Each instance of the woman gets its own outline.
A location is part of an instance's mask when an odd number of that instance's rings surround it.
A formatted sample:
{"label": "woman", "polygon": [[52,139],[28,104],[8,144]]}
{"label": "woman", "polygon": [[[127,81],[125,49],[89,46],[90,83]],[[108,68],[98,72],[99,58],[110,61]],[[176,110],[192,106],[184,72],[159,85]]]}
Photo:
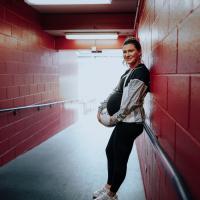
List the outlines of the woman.
{"label": "woman", "polygon": [[143,101],[145,96],[149,89],[149,80],[150,82],[149,72],[145,65],[141,63],[141,59],[142,53],[141,46],[138,40],[132,37],[130,37],[125,40],[122,48],[124,60],[129,67],[127,71],[122,75],[118,84],[111,95],[99,106],[97,117],[100,123],[106,126],[115,126],[106,148],[106,152],[108,165],[108,177],[107,182],[104,187],[100,189],[93,193],[93,199],[100,200],[118,200],[117,192],[120,186],[125,179],[128,159],[133,145],[134,140],[143,132],[143,123],[145,116],[143,106]]}

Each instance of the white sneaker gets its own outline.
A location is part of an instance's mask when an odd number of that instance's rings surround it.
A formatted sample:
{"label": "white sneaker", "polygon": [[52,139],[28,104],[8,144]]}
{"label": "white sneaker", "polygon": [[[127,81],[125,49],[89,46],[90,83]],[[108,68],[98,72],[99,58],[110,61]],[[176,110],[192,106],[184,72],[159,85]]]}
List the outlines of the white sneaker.
{"label": "white sneaker", "polygon": [[106,193],[108,192],[104,193],[95,199],[96,200],[118,200],[118,196],[116,195],[112,197],[111,197]]}
{"label": "white sneaker", "polygon": [[105,187],[104,187],[98,190],[93,193],[93,199],[95,199],[100,196],[103,195],[103,194],[108,192],[110,190]]}

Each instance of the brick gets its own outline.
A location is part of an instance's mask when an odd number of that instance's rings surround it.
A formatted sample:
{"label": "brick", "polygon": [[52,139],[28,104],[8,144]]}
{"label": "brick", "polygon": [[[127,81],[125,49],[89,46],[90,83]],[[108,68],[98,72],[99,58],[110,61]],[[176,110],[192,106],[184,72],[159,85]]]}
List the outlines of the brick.
{"label": "brick", "polygon": [[[170,0],[170,11],[169,15],[170,13],[169,24],[169,28],[172,29],[184,19],[192,10],[192,1],[185,0],[181,0],[173,1],[175,0]],[[178,11],[180,12],[177,12]]]}
{"label": "brick", "polygon": [[9,144],[9,140],[4,140],[6,141],[0,142],[0,155],[1,155],[7,151],[8,151],[10,147]]}
{"label": "brick", "polygon": [[14,86],[12,87],[8,87],[7,90],[7,95],[9,99],[19,97],[19,87],[18,86]]}
{"label": "brick", "polygon": [[16,61],[20,62],[23,61],[24,52],[17,50],[12,50],[14,49],[10,50],[10,60]]}
{"label": "brick", "polygon": [[45,84],[41,83],[43,84],[38,84],[38,90],[37,88],[38,92],[44,92],[45,90]]}
{"label": "brick", "polygon": [[13,99],[13,103],[14,107],[20,107],[25,105],[25,98],[23,97],[20,97]]}
{"label": "brick", "polygon": [[[0,60],[1,60],[1,62],[5,62],[6,59],[8,59],[8,49],[5,47],[5,42],[4,45],[1,45],[1,48],[0,48]],[[0,37],[1,40],[2,38]],[[1,35],[0,35],[1,36]]]}
{"label": "brick", "polygon": [[26,27],[27,25],[27,23],[20,17],[13,12],[7,9],[5,14],[5,18],[7,22],[13,25],[22,27]]}
{"label": "brick", "polygon": [[17,49],[17,45],[18,43],[16,38],[12,37],[7,37],[5,38],[6,46],[7,48],[12,49]]}
{"label": "brick", "polygon": [[17,49],[23,51],[27,51],[28,49],[28,47],[26,42],[22,40],[18,40],[17,45]]}
{"label": "brick", "polygon": [[29,84],[29,85],[34,83],[34,79],[33,74],[26,74],[25,77],[25,84]]}
{"label": "brick", "polygon": [[41,76],[38,74],[34,74],[34,83],[39,83],[41,80]]}
{"label": "brick", "polygon": [[6,35],[11,36],[11,25],[5,22],[0,19],[0,33]]}
{"label": "brick", "polygon": [[14,148],[13,150],[12,148],[11,150],[7,152],[1,156],[0,157],[2,166],[3,165],[4,165],[15,158],[16,157],[15,152]]}
{"label": "brick", "polygon": [[46,83],[45,86],[45,91],[50,91],[51,90],[51,86],[50,83]]}
{"label": "brick", "polygon": [[14,85],[13,84],[13,76],[11,75],[4,74],[0,74],[0,87],[6,87]]}
{"label": "brick", "polygon": [[12,36],[18,39],[22,39],[23,34],[22,33],[22,29],[18,26],[16,26],[12,25],[11,29],[12,27],[11,31],[12,29]]}
{"label": "brick", "polygon": [[5,47],[5,42],[6,38],[5,40],[6,36],[0,33],[0,47],[3,48]]}
{"label": "brick", "polygon": [[164,108],[167,109],[167,76],[158,76],[156,75],[152,77],[151,86],[151,91],[154,95],[154,96],[159,104]]}
{"label": "brick", "polygon": [[[22,111],[17,111],[15,116],[13,113],[14,112],[10,112],[6,113],[7,115],[7,123],[10,124],[11,124],[17,121],[17,120],[21,120],[19,119],[24,115],[20,112]],[[23,112],[24,114],[24,111]]]}
{"label": "brick", "polygon": [[[199,66],[200,60],[200,56],[199,58],[200,51],[199,46],[200,40],[199,35],[200,25],[199,21],[200,17],[200,8],[199,8],[193,12],[190,16],[186,18],[180,27],[178,33],[178,72],[181,73],[199,73],[200,71],[200,64]],[[187,32],[189,31],[187,30],[193,30],[191,31]]]}
{"label": "brick", "polygon": [[176,73],[177,69],[177,35],[177,29],[174,29],[163,41],[163,45],[162,54],[160,58],[161,60],[161,73]]}
{"label": "brick", "polygon": [[162,111],[161,120],[161,129],[160,133],[159,140],[164,150],[168,155],[170,157],[171,161],[174,161],[175,157],[175,122],[167,113],[163,112]]}
{"label": "brick", "polygon": [[30,86],[28,85],[21,85],[23,86],[19,86],[20,96],[23,96],[31,94],[30,93]]}
{"label": "brick", "polygon": [[[169,5],[167,4],[163,4],[163,0],[155,0],[155,18],[156,18],[160,19],[158,20],[159,40],[162,40],[165,35],[167,34],[168,28],[169,12]],[[148,7],[145,13],[148,14],[149,10],[149,9]]]}
{"label": "brick", "polygon": [[18,63],[16,62],[11,62],[7,61],[6,64],[6,70],[8,74],[14,74],[18,73]]}
{"label": "brick", "polygon": [[25,75],[19,74],[15,74],[14,77],[14,84],[17,85],[24,85],[25,83]]}
{"label": "brick", "polygon": [[0,5],[0,18],[3,19],[5,18],[5,7],[4,7]]}
{"label": "brick", "polygon": [[0,128],[1,128],[8,124],[7,117],[6,113],[0,113]]}
{"label": "brick", "polygon": [[38,92],[38,91],[37,87],[38,89],[37,84],[33,84],[31,85],[30,86],[30,94],[34,94]]}
{"label": "brick", "polygon": [[15,127],[14,126],[9,124],[10,125],[7,125],[1,128],[0,131],[0,142],[2,142],[9,139],[9,136],[10,138],[13,134],[14,136],[15,131]]}
{"label": "brick", "polygon": [[175,75],[177,76],[172,76],[168,77],[168,111],[171,116],[186,129],[188,128],[188,124],[189,120],[188,118],[189,108],[189,76],[185,75]]}
{"label": "brick", "polygon": [[18,133],[24,129],[25,129],[25,122],[26,118],[22,119],[21,119],[17,121],[12,125],[14,125],[15,133]]}
{"label": "brick", "polygon": [[199,101],[200,103],[200,97],[199,93],[200,89],[200,76],[198,75],[196,75],[191,76],[191,97],[190,108],[189,125],[189,129],[192,135],[200,142],[200,136],[199,132],[200,128],[199,118],[200,108]]}
{"label": "brick", "polygon": [[6,74],[6,63],[4,62],[0,62],[0,74]]}
{"label": "brick", "polygon": [[34,103],[39,103],[37,104],[41,103],[41,98],[42,100],[41,94],[35,94],[34,97]]}
{"label": "brick", "polygon": [[18,145],[21,143],[22,143],[28,138],[31,136],[31,130],[30,132],[29,128],[27,128],[22,130],[19,132],[19,133],[10,138],[10,144],[13,148],[14,147]]}
{"label": "brick", "polygon": [[19,63],[18,64],[18,73],[23,74],[28,73],[28,65],[25,63],[21,62]]}
{"label": "brick", "polygon": [[13,108],[13,100],[11,99],[7,100],[0,100],[0,109]]}
{"label": "brick", "polygon": [[33,95],[28,95],[30,96],[25,96],[25,105],[31,105],[35,102],[34,101],[33,97],[34,99]]}
{"label": "brick", "polygon": [[199,187],[198,186],[200,185],[200,181],[199,176],[196,175],[199,173],[200,165],[200,161],[199,163],[200,157],[200,153],[199,155],[200,148],[200,144],[196,142],[186,130],[179,126],[176,126],[176,163],[175,163],[177,168],[183,177],[187,184],[189,190],[193,196],[192,200],[193,199],[199,199],[200,193]]}
{"label": "brick", "polygon": [[7,92],[6,88],[0,88],[0,100],[6,99],[7,97]]}
{"label": "brick", "polygon": [[162,114],[161,109],[158,104],[154,102],[154,104],[152,104],[152,112],[151,119],[152,127],[154,131],[154,133],[157,137],[158,136],[160,135],[161,125],[161,116]]}
{"label": "brick", "polygon": [[43,92],[42,94],[41,92],[42,98],[42,102],[44,102],[44,103],[48,101],[48,96],[47,92]]}

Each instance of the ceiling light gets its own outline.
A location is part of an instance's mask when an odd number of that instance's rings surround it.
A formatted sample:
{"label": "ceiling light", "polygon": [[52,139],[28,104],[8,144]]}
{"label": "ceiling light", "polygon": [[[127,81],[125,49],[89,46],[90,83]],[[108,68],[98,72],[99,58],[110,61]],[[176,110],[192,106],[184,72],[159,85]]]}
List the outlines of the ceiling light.
{"label": "ceiling light", "polygon": [[66,39],[71,39],[76,40],[81,39],[79,40],[85,39],[89,40],[90,39],[116,39],[118,38],[118,34],[116,33],[66,33],[65,35]]}
{"label": "ceiling light", "polygon": [[25,0],[26,3],[33,5],[66,5],[87,4],[111,4],[111,1],[113,0]]}

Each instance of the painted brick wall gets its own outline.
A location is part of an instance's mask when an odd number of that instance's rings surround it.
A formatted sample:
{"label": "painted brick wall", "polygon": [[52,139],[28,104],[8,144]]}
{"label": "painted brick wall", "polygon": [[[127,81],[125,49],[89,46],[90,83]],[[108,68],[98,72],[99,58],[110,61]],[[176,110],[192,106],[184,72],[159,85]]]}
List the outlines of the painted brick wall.
{"label": "painted brick wall", "polygon": [[[60,78],[64,76],[77,76],[77,64],[69,57],[67,52],[64,54],[55,50],[55,42],[54,38],[43,32],[40,26],[39,15],[32,9],[24,4],[23,1],[8,0],[0,2],[0,109],[55,101],[63,98],[60,94]],[[45,140],[60,130],[72,123],[76,118],[76,114],[74,110],[64,108],[62,104],[57,106],[47,107],[38,111],[37,109],[21,110],[15,115],[12,113],[0,113],[0,165],[4,164],[31,148]]]}
{"label": "painted brick wall", "polygon": [[[200,44],[200,0],[145,0],[143,12],[141,13],[138,34],[142,44],[144,61],[151,70],[151,84],[152,90],[150,103],[152,112],[149,118],[151,123],[151,127],[157,136],[160,143],[169,157],[183,177],[194,199],[200,199],[200,191],[198,186],[200,185],[199,173],[200,165],[200,136],[199,132],[200,128],[199,118],[200,108],[200,60],[199,56],[200,52],[199,48]],[[159,157],[153,149],[147,136],[144,134],[138,139],[137,144],[144,182],[147,199],[150,200],[178,199],[170,179],[162,165]]]}

